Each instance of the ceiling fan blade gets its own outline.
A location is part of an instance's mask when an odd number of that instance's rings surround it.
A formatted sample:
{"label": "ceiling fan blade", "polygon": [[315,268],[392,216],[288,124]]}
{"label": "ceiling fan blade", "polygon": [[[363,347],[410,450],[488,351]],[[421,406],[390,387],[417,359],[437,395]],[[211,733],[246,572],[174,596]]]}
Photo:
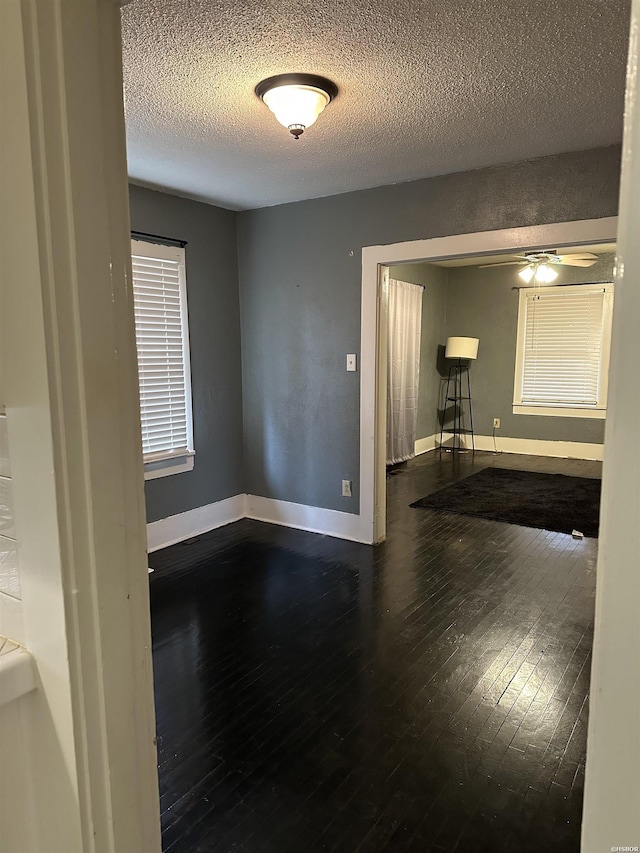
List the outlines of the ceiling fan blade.
{"label": "ceiling fan blade", "polygon": [[565,256],[560,259],[559,264],[564,265],[578,267],[591,267],[597,262],[597,258],[593,259],[586,259],[576,258],[570,259],[571,255],[570,257]]}
{"label": "ceiling fan blade", "polygon": [[523,265],[528,262],[525,260],[519,260],[515,261],[509,261],[493,263],[489,264],[479,265],[479,268],[486,268],[503,266],[510,265]]}
{"label": "ceiling fan blade", "polygon": [[582,253],[566,253],[559,256],[564,259],[580,259],[597,260],[598,256],[592,253],[588,252]]}

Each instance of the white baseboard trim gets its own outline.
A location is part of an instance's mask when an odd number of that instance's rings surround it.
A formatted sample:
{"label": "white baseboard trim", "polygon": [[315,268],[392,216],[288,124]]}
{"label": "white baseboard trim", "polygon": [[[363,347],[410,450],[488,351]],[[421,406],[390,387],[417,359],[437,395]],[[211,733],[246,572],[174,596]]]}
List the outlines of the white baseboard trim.
{"label": "white baseboard trim", "polygon": [[[604,448],[602,444],[561,441],[526,439],[503,437],[496,435],[495,444],[493,436],[475,435],[475,449],[482,451],[494,451],[517,454],[602,461]],[[445,444],[452,439],[451,434],[445,433],[443,437]],[[467,439],[466,446],[470,446],[470,440]]]}
{"label": "white baseboard trim", "polygon": [[245,518],[252,519],[366,544],[373,543],[373,532],[371,524],[367,524],[359,515],[245,494],[241,494],[230,498],[147,524],[147,551],[152,552]]}
{"label": "white baseboard trim", "polygon": [[190,538],[244,518],[246,514],[246,494],[240,494],[233,497],[178,514],[147,524],[147,551],[151,552]]}
{"label": "white baseboard trim", "polygon": [[434,450],[439,442],[439,435],[435,434],[415,440],[414,451],[416,456]]}
{"label": "white baseboard trim", "polygon": [[373,543],[373,530],[371,524],[367,524],[361,516],[328,509],[309,506],[247,494],[246,517],[252,519],[330,536],[366,544]]}

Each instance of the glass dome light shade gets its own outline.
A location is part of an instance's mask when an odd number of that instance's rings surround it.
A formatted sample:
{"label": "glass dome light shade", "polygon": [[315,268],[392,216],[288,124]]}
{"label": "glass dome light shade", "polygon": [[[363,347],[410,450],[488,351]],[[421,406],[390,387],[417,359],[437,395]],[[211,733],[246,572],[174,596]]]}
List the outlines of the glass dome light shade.
{"label": "glass dome light shade", "polygon": [[518,273],[519,277],[526,283],[530,283],[534,275],[534,269],[532,265],[524,266]]}
{"label": "glass dome light shade", "polygon": [[535,274],[535,281],[543,283],[549,283],[554,281],[558,277],[558,273],[550,265],[542,263],[538,265]]}
{"label": "glass dome light shade", "polygon": [[293,84],[276,86],[265,92],[262,98],[265,103],[274,114],[279,123],[287,128],[296,127],[308,128],[312,125],[331,99],[328,93],[314,86]]}

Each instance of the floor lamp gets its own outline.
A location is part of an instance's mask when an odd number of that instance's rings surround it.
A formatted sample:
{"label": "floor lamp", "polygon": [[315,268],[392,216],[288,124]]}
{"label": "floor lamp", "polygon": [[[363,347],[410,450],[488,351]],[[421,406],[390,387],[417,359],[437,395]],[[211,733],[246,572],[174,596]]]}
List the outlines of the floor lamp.
{"label": "floor lamp", "polygon": [[[445,400],[441,424],[440,447],[442,451],[445,416],[449,403],[453,403],[454,412],[452,433],[453,439],[451,448],[453,452],[468,449],[462,446],[462,435],[471,435],[472,451],[475,452],[475,444],[469,370],[469,362],[477,358],[479,339],[467,337],[449,337],[446,344],[445,359],[456,359],[456,363],[449,366],[446,385]],[[470,429],[463,428],[463,407],[468,406]],[[466,377],[466,395],[464,391],[464,381]]]}

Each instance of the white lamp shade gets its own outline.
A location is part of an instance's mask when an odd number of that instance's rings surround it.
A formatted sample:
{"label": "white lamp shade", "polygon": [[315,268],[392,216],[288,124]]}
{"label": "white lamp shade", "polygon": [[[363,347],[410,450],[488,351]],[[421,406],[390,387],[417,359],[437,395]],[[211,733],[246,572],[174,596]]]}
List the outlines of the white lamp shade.
{"label": "white lamp shade", "polygon": [[450,337],[447,339],[445,355],[446,358],[471,359],[476,359],[477,357],[479,342],[479,338],[463,337]]}

